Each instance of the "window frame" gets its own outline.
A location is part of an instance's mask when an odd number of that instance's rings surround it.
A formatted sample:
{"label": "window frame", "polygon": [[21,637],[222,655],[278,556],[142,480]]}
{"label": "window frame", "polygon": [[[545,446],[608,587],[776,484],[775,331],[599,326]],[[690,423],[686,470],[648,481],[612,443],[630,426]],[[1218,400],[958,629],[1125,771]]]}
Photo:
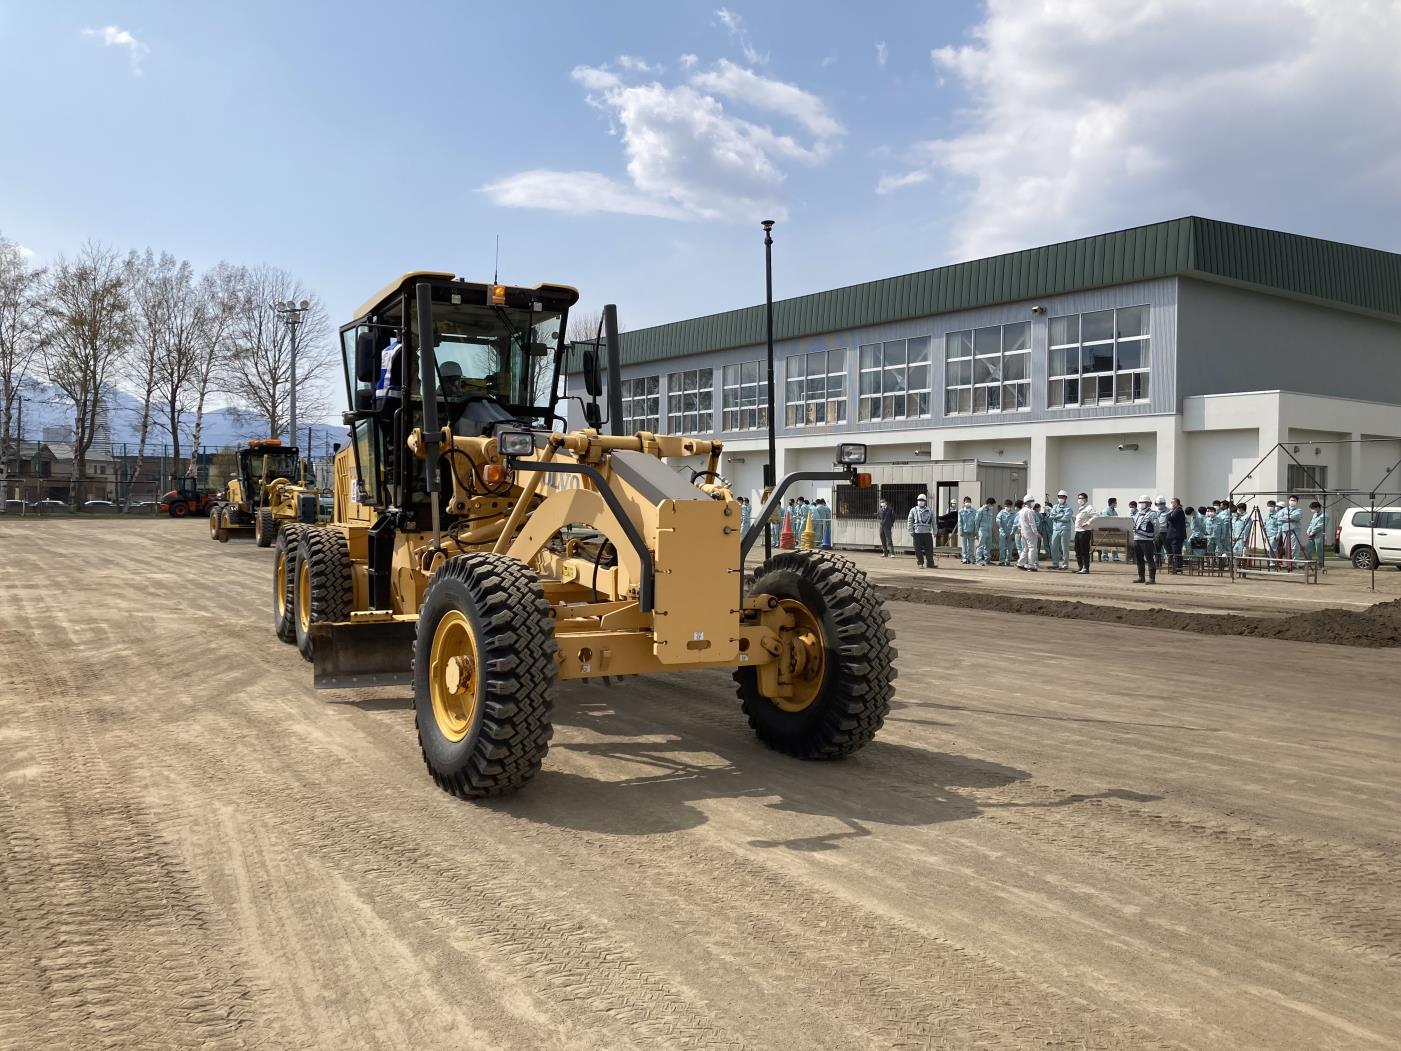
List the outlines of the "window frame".
{"label": "window frame", "polygon": [[[949,330],[944,335],[943,376],[943,416],[987,416],[1031,412],[1032,332],[1030,321],[1001,323]],[[1007,362],[1010,357],[1024,360],[1024,377],[1013,380],[1007,379]],[[994,329],[997,333],[997,350],[992,352],[985,344],[979,348],[979,333],[986,339]],[[1013,341],[1018,329],[1024,337],[1025,345],[1008,350],[1009,330]],[[960,374],[959,383],[949,383],[951,365],[956,366]],[[1010,390],[1018,403],[1011,408],[1007,408],[1007,397]],[[980,362],[991,362],[996,364],[983,364],[987,375],[979,375]],[[960,353],[949,357],[955,340]]]}
{"label": "window frame", "polygon": [[[658,433],[661,421],[660,374],[622,378],[622,405],[623,429],[625,433],[632,434],[642,431]],[[637,411],[640,402],[642,411]],[[642,388],[639,393],[637,384]]]}
{"label": "window frame", "polygon": [[[721,405],[722,431],[733,433],[767,428],[769,406],[766,363],[762,358],[727,364],[721,367]],[[744,372],[750,366],[754,366],[754,380],[745,379]]]}
{"label": "window frame", "polygon": [[[848,422],[849,383],[846,347],[814,351],[807,351],[785,356],[783,384],[784,408],[784,426],[796,428],[841,426]],[[823,372],[810,375],[807,370],[807,363],[817,356],[823,357]],[[822,379],[821,396],[814,397],[814,381],[820,375]],[[796,375],[795,362],[802,362],[802,375]],[[795,383],[802,392],[802,398],[794,398]]]}
{"label": "window frame", "polygon": [[[714,366],[698,366],[693,368],[667,374],[666,408],[667,434],[688,435],[714,434]],[[693,419],[696,426],[688,427],[688,418]],[[688,401],[688,396],[694,396],[694,401]],[[702,373],[706,377],[702,386]]]}
{"label": "window frame", "polygon": [[[1047,409],[1051,411],[1125,405],[1151,404],[1152,305],[1139,303],[1057,315],[1047,319]],[[1085,317],[1110,313],[1110,329],[1108,338],[1085,339]],[[1137,333],[1124,336],[1120,314],[1142,310],[1144,322]],[[1057,342],[1054,335],[1056,323],[1075,318],[1075,340]],[[1131,345],[1138,350],[1137,364],[1127,368],[1122,365],[1121,349]],[[1107,347],[1109,369],[1086,365]],[[1058,350],[1062,359],[1062,368],[1055,367]],[[1094,388],[1093,397],[1086,397],[1091,384]],[[1073,400],[1068,393],[1074,383]]]}
{"label": "window frame", "polygon": [[[862,344],[857,347],[857,422],[864,423],[904,420],[926,419],[932,417],[934,366],[932,360],[934,337],[930,335],[918,335],[896,339]],[[914,364],[910,361],[912,344],[923,343],[924,361]],[[922,386],[912,382],[912,369],[925,369],[925,379]],[[873,377],[875,390],[868,393],[865,388],[867,377]],[[886,348],[898,348],[899,361],[892,360],[896,355]]]}

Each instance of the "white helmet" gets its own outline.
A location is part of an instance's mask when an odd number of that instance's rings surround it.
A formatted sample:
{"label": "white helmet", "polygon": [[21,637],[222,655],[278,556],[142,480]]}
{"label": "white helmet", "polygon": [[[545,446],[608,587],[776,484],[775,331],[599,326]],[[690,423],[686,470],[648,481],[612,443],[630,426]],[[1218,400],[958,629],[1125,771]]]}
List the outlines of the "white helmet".
{"label": "white helmet", "polygon": [[1167,501],[1164,496],[1160,494],[1155,498],[1154,503],[1160,505],[1165,505]]}
{"label": "white helmet", "polygon": [[1057,497],[1068,497],[1069,494],[1063,488],[1057,492]]}
{"label": "white helmet", "polygon": [[1139,497],[1138,501],[1139,507],[1148,506],[1151,502],[1148,495],[1145,494]]}
{"label": "white helmet", "polygon": [[917,495],[916,500],[919,501],[927,501],[927,494],[922,494]]}
{"label": "white helmet", "polygon": [[1035,503],[1035,497],[1031,492],[1027,492],[1023,499],[1023,503],[1029,505]]}

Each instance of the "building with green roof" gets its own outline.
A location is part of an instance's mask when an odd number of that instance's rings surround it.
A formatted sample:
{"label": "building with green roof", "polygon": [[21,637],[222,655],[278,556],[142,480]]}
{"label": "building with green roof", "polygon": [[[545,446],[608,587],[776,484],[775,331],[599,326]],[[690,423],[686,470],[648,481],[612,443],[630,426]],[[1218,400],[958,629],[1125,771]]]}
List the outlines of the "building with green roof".
{"label": "building with green roof", "polygon": [[[1161,493],[1206,505],[1231,491],[1368,490],[1401,455],[1401,258],[1399,254],[1192,216],[791,298],[774,303],[780,473],[823,466],[837,440],[865,440],[873,463],[908,468],[941,462],[1021,464],[1014,484],[1041,499],[1060,490],[1087,491],[1098,505]],[[765,454],[764,309],[762,304],[622,333],[625,429],[722,436],[727,444],[727,474],[740,490],[757,496]],[[940,489],[940,497],[1023,496],[1022,492],[982,493],[971,468],[964,482]],[[1280,442],[1301,444],[1301,454],[1272,456],[1252,470]],[[806,495],[832,497],[823,485],[813,485]],[[570,394],[583,394],[576,374],[569,377]]]}

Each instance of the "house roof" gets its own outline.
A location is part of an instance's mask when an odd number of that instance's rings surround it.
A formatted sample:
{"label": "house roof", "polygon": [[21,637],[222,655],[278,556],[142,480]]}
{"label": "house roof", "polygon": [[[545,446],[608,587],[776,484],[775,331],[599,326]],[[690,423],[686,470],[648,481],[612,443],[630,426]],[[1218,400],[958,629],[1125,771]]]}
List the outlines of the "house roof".
{"label": "house roof", "polygon": [[[774,339],[780,340],[1099,287],[1173,276],[1194,277],[1401,321],[1401,254],[1192,216],[955,264],[774,302]],[[765,307],[761,304],[620,334],[623,364],[640,363],[765,342]]]}

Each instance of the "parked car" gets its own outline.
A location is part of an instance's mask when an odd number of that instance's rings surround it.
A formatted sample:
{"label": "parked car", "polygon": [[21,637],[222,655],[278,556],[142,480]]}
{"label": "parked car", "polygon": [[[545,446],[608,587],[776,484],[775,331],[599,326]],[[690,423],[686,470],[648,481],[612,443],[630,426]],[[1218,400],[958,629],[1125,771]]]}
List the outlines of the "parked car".
{"label": "parked car", "polygon": [[2,510],[6,513],[22,513],[25,508],[25,502],[19,499],[5,499]]}
{"label": "parked car", "polygon": [[67,512],[71,509],[65,502],[54,499],[45,499],[36,502],[30,505],[34,509],[44,512]]}
{"label": "parked car", "polygon": [[1349,559],[1354,567],[1367,570],[1386,565],[1396,565],[1401,569],[1401,507],[1392,506],[1374,509],[1356,507],[1345,510],[1335,531],[1335,550],[1344,557]]}
{"label": "parked car", "polygon": [[159,504],[155,501],[134,501],[129,504],[127,510],[133,512],[154,512],[157,508]]}
{"label": "parked car", "polygon": [[112,511],[116,509],[116,505],[112,501],[100,500],[89,500],[84,502],[83,507],[85,511]]}

